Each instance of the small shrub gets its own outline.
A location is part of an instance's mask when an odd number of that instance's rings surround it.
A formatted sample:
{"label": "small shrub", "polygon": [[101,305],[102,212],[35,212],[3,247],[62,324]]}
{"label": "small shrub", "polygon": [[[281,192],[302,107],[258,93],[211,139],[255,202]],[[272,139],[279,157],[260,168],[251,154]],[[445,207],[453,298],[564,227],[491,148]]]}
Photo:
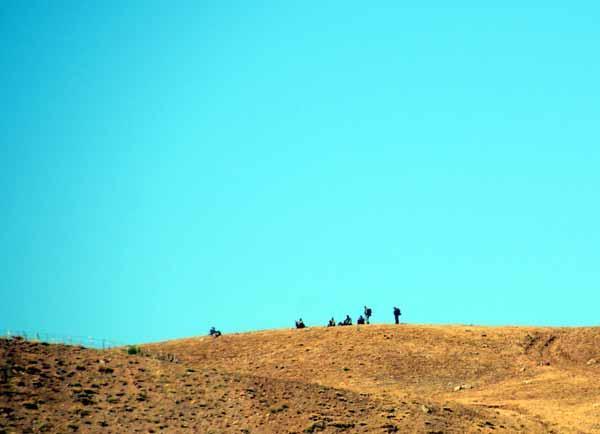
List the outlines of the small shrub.
{"label": "small shrub", "polygon": [[140,354],[141,350],[138,346],[134,345],[130,345],[127,350],[127,352],[129,355],[133,355]]}
{"label": "small shrub", "polygon": [[270,408],[270,412],[274,414],[287,410],[289,407],[286,403],[283,404],[279,406],[275,406]]}

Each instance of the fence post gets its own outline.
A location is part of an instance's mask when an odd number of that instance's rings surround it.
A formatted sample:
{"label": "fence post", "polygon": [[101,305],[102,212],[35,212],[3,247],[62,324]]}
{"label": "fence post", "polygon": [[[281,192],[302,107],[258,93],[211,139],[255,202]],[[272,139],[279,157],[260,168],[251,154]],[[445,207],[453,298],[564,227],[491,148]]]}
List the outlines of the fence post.
{"label": "fence post", "polygon": [[[45,332],[33,331],[29,333],[28,331],[24,330],[11,331],[10,329],[0,329],[0,338],[4,337],[7,339],[20,338],[26,341],[43,343],[58,343],[66,345],[77,345],[90,348],[106,350],[119,346],[125,346],[126,344],[114,341],[104,338],[96,338],[92,336],[60,335],[55,335]],[[168,355],[161,352],[160,357],[164,357]]]}

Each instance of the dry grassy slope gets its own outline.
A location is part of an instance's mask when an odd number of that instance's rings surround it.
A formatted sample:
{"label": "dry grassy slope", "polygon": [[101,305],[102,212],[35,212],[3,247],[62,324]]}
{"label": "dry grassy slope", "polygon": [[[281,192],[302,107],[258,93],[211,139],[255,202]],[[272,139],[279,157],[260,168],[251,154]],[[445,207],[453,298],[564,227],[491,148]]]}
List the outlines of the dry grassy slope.
{"label": "dry grassy slope", "polygon": [[460,326],[370,326],[325,329],[281,330],[179,340],[143,346],[152,354],[166,352],[178,354],[178,364],[142,356],[131,356],[120,350],[103,351],[0,339],[0,432],[127,432],[272,433],[406,432],[429,433],[495,432],[552,433],[600,432],[600,329],[487,328]]}
{"label": "dry grassy slope", "polygon": [[473,409],[454,403],[440,405],[422,399],[398,400],[303,382],[226,371],[205,366],[194,368],[195,363],[176,363],[156,360],[146,356],[128,355],[123,351],[99,351],[81,348],[0,339],[0,358],[2,370],[0,381],[0,432],[130,432],[259,433],[328,433],[351,432],[371,433],[420,432],[436,433],[445,432],[533,432],[544,427],[540,423],[508,418],[486,409]]}
{"label": "dry grassy slope", "polygon": [[362,327],[310,328],[302,330],[281,330],[229,335],[216,339],[205,337],[179,340],[153,345],[154,349],[176,353],[187,364],[214,368],[224,372],[233,372],[320,385],[362,393],[396,402],[403,400],[427,401],[442,406],[450,402],[463,404],[473,409],[487,408],[520,424],[523,419],[540,425],[540,433],[554,429],[559,432],[600,432],[600,328],[552,328],[445,326],[372,325]]}

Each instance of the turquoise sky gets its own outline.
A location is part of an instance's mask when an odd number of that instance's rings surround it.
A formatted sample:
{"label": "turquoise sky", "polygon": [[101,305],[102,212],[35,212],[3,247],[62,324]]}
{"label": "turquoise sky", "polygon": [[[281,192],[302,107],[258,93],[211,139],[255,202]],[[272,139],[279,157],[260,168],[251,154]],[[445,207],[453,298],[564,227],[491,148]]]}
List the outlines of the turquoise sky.
{"label": "turquoise sky", "polygon": [[597,2],[501,2],[502,7],[488,7],[477,1],[435,2],[271,1],[144,1],[120,2],[3,1],[0,7],[0,232],[1,278],[0,328],[87,335],[136,342],[203,334],[213,325],[226,332],[290,326],[300,316],[309,324],[325,324],[329,317],[358,316],[364,303],[373,306],[375,322],[393,322],[392,306],[401,306],[406,322],[561,325],[596,325],[600,298],[600,128],[600,7]]}

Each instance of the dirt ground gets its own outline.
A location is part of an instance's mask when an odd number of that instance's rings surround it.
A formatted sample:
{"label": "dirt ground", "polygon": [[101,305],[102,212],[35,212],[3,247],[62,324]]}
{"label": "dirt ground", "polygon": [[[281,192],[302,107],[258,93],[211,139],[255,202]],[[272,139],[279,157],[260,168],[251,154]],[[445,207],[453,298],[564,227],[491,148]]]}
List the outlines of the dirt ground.
{"label": "dirt ground", "polygon": [[98,432],[291,433],[498,433],[600,433],[600,328],[554,328],[386,325],[359,326],[268,331],[186,339],[143,345],[143,355],[129,355],[124,349],[96,350],[79,347],[0,339],[0,433],[53,432]]}

